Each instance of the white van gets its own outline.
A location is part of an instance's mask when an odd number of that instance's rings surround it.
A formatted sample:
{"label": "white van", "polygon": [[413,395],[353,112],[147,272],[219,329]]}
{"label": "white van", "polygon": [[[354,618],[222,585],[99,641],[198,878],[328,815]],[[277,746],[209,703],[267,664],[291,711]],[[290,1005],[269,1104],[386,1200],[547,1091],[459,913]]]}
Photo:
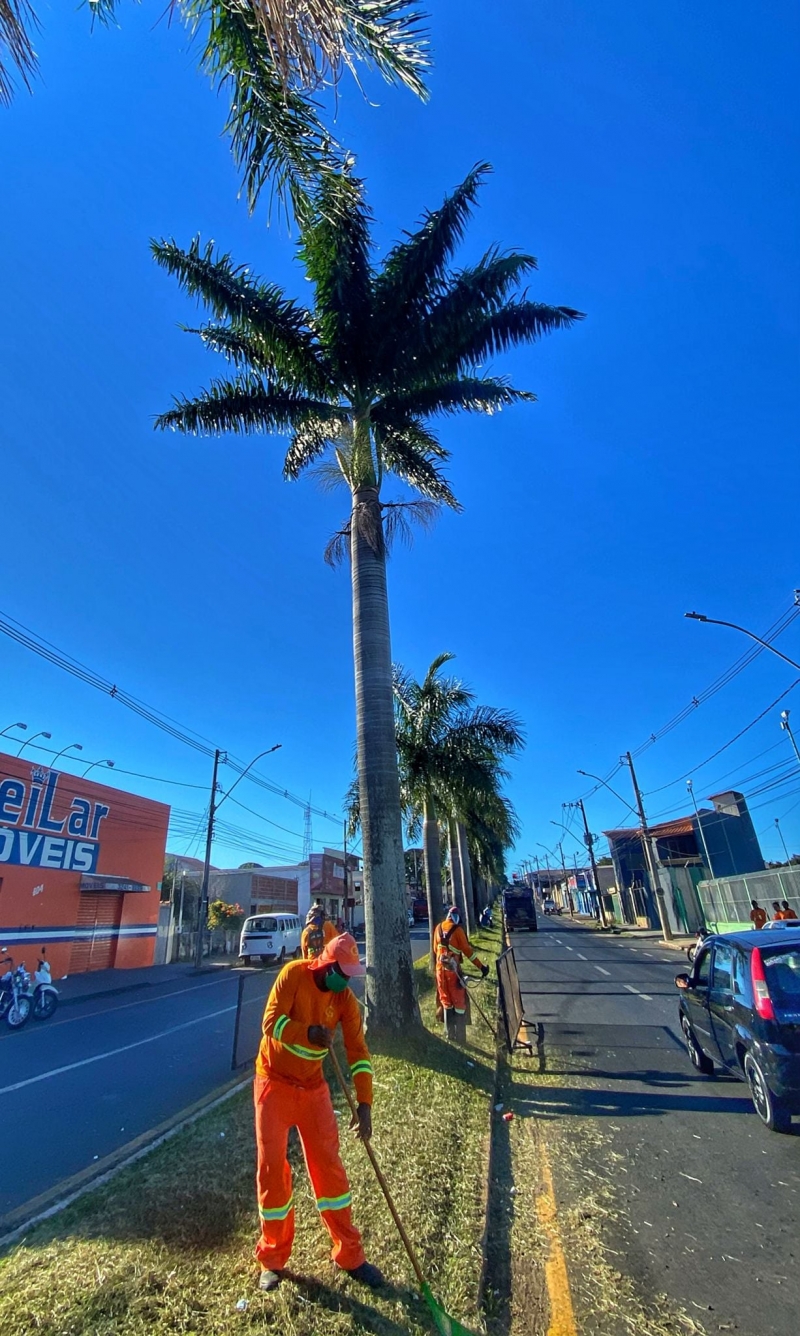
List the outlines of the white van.
{"label": "white van", "polygon": [[303,926],[298,916],[284,913],[254,915],[246,919],[241,934],[239,956],[245,965],[249,965],[254,957],[259,957],[263,963],[270,963],[275,960],[282,966],[288,958],[298,958],[300,954],[300,940]]}

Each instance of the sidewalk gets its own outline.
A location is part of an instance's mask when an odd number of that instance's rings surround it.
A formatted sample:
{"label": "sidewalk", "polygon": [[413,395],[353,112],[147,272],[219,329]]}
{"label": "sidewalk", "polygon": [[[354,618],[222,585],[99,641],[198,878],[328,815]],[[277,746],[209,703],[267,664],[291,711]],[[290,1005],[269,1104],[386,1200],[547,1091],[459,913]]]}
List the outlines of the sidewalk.
{"label": "sidewalk", "polygon": [[638,928],[630,925],[620,926],[615,925],[613,929],[615,935],[658,941],[661,946],[683,952],[696,941],[696,935],[676,935],[669,941],[662,940],[662,933],[660,929],[648,929]]}
{"label": "sidewalk", "polygon": [[53,981],[59,993],[59,1004],[65,1006],[86,1001],[99,996],[114,996],[121,993],[162,985],[185,978],[232,968],[226,963],[207,962],[198,971],[193,963],[184,961],[171,964],[128,969],[108,969],[71,975]]}

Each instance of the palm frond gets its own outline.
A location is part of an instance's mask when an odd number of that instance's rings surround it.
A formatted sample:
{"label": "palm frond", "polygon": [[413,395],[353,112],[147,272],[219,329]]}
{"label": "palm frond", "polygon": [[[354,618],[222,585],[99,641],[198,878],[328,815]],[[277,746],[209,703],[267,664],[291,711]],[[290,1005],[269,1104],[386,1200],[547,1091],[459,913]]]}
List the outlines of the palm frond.
{"label": "palm frond", "polygon": [[312,317],[306,309],[285,296],[280,288],[251,275],[247,266],[235,264],[229,253],[215,253],[214,241],[202,244],[199,237],[195,237],[186,251],[173,240],[151,241],[151,253],[159,266],[176,278],[182,289],[207,307],[216,318],[229,320],[234,330],[250,337],[262,349],[255,366],[273,366],[284,376],[318,393],[326,386],[327,378],[311,327]]}
{"label": "palm frond", "polygon": [[389,552],[396,541],[401,541],[409,547],[413,541],[415,526],[425,529],[430,529],[438,516],[441,508],[439,504],[431,500],[420,498],[407,503],[383,503],[384,529],[386,546]]}
{"label": "palm frond", "polygon": [[454,334],[449,344],[442,347],[438,370],[439,376],[454,375],[481,366],[487,359],[512,347],[534,342],[549,333],[566,328],[585,318],[583,313],[572,308],[522,300],[507,303],[500,309],[470,322],[458,334]]}
{"label": "palm frond", "polygon": [[37,57],[32,38],[33,31],[39,27],[37,16],[27,0],[0,0],[0,105],[9,105],[13,97],[13,80],[8,66],[12,65],[25,87],[30,90],[31,78],[37,63]]}
{"label": "palm frond", "polygon": [[316,300],[316,321],[322,343],[340,378],[354,391],[363,373],[370,346],[369,328],[372,305],[371,239],[370,234],[371,214],[365,202],[362,182],[348,171],[323,178],[316,193],[314,211],[301,225],[299,253],[308,277],[314,283]]}
{"label": "palm frond", "polygon": [[280,387],[276,388],[256,377],[243,376],[233,381],[218,380],[194,399],[182,397],[174,399],[174,408],[155,418],[156,429],[170,429],[190,434],[217,435],[225,433],[284,432],[302,427],[305,422],[315,419],[336,419],[340,411],[326,403]]}
{"label": "palm frond", "polygon": [[473,411],[490,414],[521,401],[535,401],[536,396],[529,392],[512,388],[504,377],[460,377],[445,382],[422,385],[404,395],[386,396],[384,403],[387,414],[390,418],[396,415],[422,417],[434,414]]}
{"label": "palm frond", "polygon": [[387,314],[394,329],[403,322],[407,312],[424,307],[444,277],[447,267],[463,237],[481,185],[491,170],[487,163],[476,164],[462,182],[437,210],[426,213],[418,229],[396,245],[387,256],[376,284],[377,303]]}
{"label": "palm frond", "polygon": [[359,59],[374,65],[389,82],[400,82],[425,101],[429,97],[424,78],[431,64],[426,31],[423,26],[425,16],[418,10],[409,8],[408,0],[336,0],[346,37],[345,63],[349,63],[349,53]]}
{"label": "palm frond", "polygon": [[334,569],[341,565],[347,558],[350,552],[351,532],[351,525],[349,520],[330,537],[323,551],[323,558],[326,564]]}
{"label": "palm frond", "polygon": [[326,450],[338,440],[345,428],[342,410],[333,409],[327,414],[311,413],[297,424],[289,448],[285,457],[283,473],[286,480],[296,480],[304,469],[323,456]]}
{"label": "palm frond", "polygon": [[438,504],[447,506],[456,511],[460,511],[461,507],[439,466],[436,457],[427,452],[419,450],[406,434],[389,431],[377,431],[381,459],[385,469],[401,479],[424,497]]}

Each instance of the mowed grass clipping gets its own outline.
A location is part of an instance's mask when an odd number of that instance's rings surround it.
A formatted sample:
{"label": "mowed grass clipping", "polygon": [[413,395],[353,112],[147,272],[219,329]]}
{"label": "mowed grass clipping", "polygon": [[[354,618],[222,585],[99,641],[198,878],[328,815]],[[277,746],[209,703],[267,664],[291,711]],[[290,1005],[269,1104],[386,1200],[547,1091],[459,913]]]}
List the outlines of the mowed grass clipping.
{"label": "mowed grass clipping", "polygon": [[[288,1336],[336,1336],[366,1332],[390,1336],[431,1332],[431,1321],[418,1296],[414,1276],[363,1148],[346,1133],[350,1115],[336,1090],[343,1152],[354,1195],[354,1218],[363,1232],[367,1257],[382,1268],[391,1286],[375,1295],[336,1270],[330,1260],[328,1237],[317,1214],[298,1144],[292,1145],[297,1227],[291,1270],[298,1276],[270,1295],[260,1295],[253,1252],[257,1231],[252,1097],[248,1089],[29,1235],[0,1261],[0,1319],[11,1331],[42,1336],[226,1336],[230,1333],[273,1332]],[[484,1214],[489,1112],[494,1066],[494,1041],[475,1010],[467,1051],[445,1044],[434,1019],[432,983],[422,960],[418,972],[426,1033],[373,1054],[375,1071],[374,1147],[435,1295],[456,1318],[476,1330],[482,1329],[476,1306]],[[499,932],[477,934],[476,943],[490,961],[499,948]],[[494,985],[484,982],[476,993],[486,1014],[494,1016]]]}

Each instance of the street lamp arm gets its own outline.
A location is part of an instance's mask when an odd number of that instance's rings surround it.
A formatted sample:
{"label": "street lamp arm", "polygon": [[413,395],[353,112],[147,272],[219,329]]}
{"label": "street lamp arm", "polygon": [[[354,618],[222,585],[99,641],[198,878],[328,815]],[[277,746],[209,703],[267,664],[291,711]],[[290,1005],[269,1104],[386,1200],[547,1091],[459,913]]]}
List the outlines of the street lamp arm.
{"label": "street lamp arm", "polygon": [[800,665],[769,643],[746,628],[728,621],[712,618],[696,612],[688,612],[684,614],[685,618],[722,626],[737,630],[780,658],[798,671],[800,671]]}
{"label": "street lamp arm", "polygon": [[229,790],[220,798],[219,802],[215,804],[214,811],[218,811],[223,802],[228,798],[239,783],[259,760],[281,748],[282,744],[275,744],[274,746],[261,752],[255,757],[251,761],[239,775]]}
{"label": "street lamp arm", "polygon": [[639,821],[639,815],[636,809],[634,808],[605,781],[598,776],[580,769],[576,772],[584,777],[591,778],[610,791],[615,798],[617,798]]}

